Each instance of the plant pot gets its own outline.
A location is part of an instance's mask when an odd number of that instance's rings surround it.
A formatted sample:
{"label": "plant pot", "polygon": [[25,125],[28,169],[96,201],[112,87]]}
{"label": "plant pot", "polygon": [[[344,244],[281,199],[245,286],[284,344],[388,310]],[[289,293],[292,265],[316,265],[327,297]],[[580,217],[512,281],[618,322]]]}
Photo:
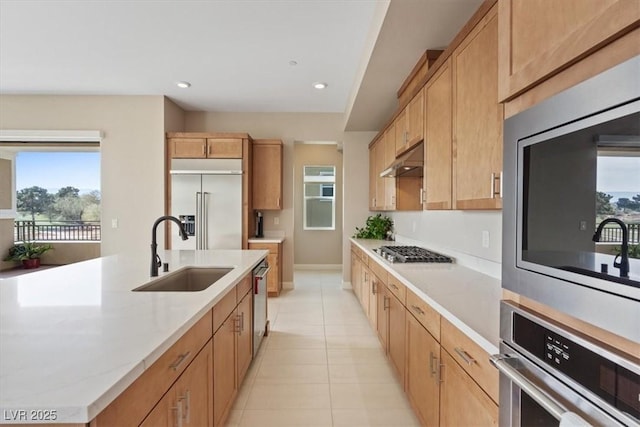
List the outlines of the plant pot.
{"label": "plant pot", "polygon": [[34,269],[40,267],[40,259],[38,258],[35,258],[31,259],[23,260],[22,262],[24,269]]}

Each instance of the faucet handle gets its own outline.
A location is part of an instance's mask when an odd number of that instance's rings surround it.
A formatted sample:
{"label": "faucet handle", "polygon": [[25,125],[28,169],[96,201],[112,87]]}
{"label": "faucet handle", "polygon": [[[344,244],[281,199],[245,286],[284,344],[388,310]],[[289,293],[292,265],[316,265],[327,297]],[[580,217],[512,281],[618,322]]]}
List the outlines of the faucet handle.
{"label": "faucet handle", "polygon": [[162,262],[161,259],[157,253],[156,256],[156,265],[158,268],[162,266]]}
{"label": "faucet handle", "polygon": [[167,263],[163,263],[163,272],[168,272],[169,270],[169,264]]}

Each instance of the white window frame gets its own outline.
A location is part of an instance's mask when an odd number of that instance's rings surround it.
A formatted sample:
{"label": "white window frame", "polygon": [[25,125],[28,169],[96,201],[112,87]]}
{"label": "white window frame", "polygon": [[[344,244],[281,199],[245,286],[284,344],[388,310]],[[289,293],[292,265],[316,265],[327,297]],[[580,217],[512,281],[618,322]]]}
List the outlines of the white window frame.
{"label": "white window frame", "polygon": [[[334,231],[336,223],[335,216],[336,218],[336,202],[335,202],[337,186],[336,185],[336,169],[335,165],[305,165],[303,168],[303,230],[315,230]],[[332,209],[331,227],[311,227],[307,225],[307,200],[330,200]],[[306,196],[306,183],[316,183],[318,184],[329,183],[333,184],[333,196]],[[312,168],[315,167],[325,167],[323,168],[331,167],[333,170],[333,175],[319,176],[307,176],[306,173],[307,168]]]}

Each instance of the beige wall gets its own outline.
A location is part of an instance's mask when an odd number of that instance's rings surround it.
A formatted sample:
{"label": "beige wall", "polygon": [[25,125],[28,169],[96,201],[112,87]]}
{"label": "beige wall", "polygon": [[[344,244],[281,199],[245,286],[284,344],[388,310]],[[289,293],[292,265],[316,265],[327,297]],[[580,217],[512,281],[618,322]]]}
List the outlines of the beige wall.
{"label": "beige wall", "polygon": [[[164,98],[160,96],[18,96],[0,96],[0,129],[43,130],[101,130],[104,135],[101,145],[102,239],[101,254],[106,255],[129,250],[148,251],[151,227],[154,220],[164,212],[164,153]],[[118,228],[110,227],[115,218],[118,222]],[[160,232],[159,239],[164,240]]]}
{"label": "beige wall", "polygon": [[41,259],[42,264],[57,265],[63,265],[87,260],[99,257],[100,255],[100,242],[47,242],[53,246],[53,250],[46,252]]}
{"label": "beige wall", "polygon": [[343,282],[350,282],[350,243],[349,238],[355,233],[355,227],[363,227],[370,213],[368,209],[369,174],[368,145],[376,135],[376,132],[345,132],[343,144],[343,237],[342,248]]}
{"label": "beige wall", "polygon": [[13,237],[14,223],[14,219],[12,218],[10,219],[0,219],[0,270],[10,269],[14,267],[16,263],[10,262],[6,262],[2,260],[8,255],[9,249],[13,246],[14,242]]}
{"label": "beige wall", "polygon": [[[322,144],[313,144],[295,143],[294,149],[294,265],[331,264],[342,264],[342,207],[343,203],[342,178],[343,159],[335,144],[328,145]],[[303,206],[304,202],[303,181],[303,166],[326,166],[335,166],[336,170],[335,201],[335,230],[304,230],[304,223]]]}
{"label": "beige wall", "polygon": [[255,139],[274,138],[283,140],[283,209],[279,211],[264,211],[265,231],[279,231],[284,233],[286,239],[283,244],[283,282],[293,282],[294,236],[293,183],[293,147],[294,141],[342,141],[343,135],[343,115],[338,113],[240,113],[186,112],[185,131],[247,132]]}
{"label": "beige wall", "polygon": [[[11,262],[6,262],[2,260],[7,256],[9,250],[13,245],[14,214],[13,207],[14,202],[12,196],[13,191],[14,169],[13,165],[16,154],[8,152],[0,152],[0,270],[9,269],[15,265]],[[0,109],[0,116],[2,112]]]}

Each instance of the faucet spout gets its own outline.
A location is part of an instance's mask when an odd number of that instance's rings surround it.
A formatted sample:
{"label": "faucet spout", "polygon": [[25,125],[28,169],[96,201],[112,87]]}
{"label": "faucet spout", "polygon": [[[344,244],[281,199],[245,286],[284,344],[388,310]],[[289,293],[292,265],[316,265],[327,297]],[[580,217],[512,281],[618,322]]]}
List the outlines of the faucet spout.
{"label": "faucet spout", "polygon": [[189,239],[183,225],[178,218],[169,215],[165,215],[158,218],[154,223],[152,229],[151,254],[151,261],[150,276],[154,277],[158,276],[158,269],[162,263],[160,258],[157,252],[157,228],[160,223],[164,221],[169,220],[175,222],[178,226],[180,235],[183,241]]}
{"label": "faucet spout", "polygon": [[[592,240],[599,243],[604,226],[609,223],[614,223],[620,226],[622,230],[622,238],[621,253],[614,260],[613,266],[620,269],[620,277],[625,278],[629,278],[629,268],[628,245],[628,230],[626,224],[618,218],[607,218],[599,224],[593,236]],[[620,258],[619,262],[615,261]]]}

